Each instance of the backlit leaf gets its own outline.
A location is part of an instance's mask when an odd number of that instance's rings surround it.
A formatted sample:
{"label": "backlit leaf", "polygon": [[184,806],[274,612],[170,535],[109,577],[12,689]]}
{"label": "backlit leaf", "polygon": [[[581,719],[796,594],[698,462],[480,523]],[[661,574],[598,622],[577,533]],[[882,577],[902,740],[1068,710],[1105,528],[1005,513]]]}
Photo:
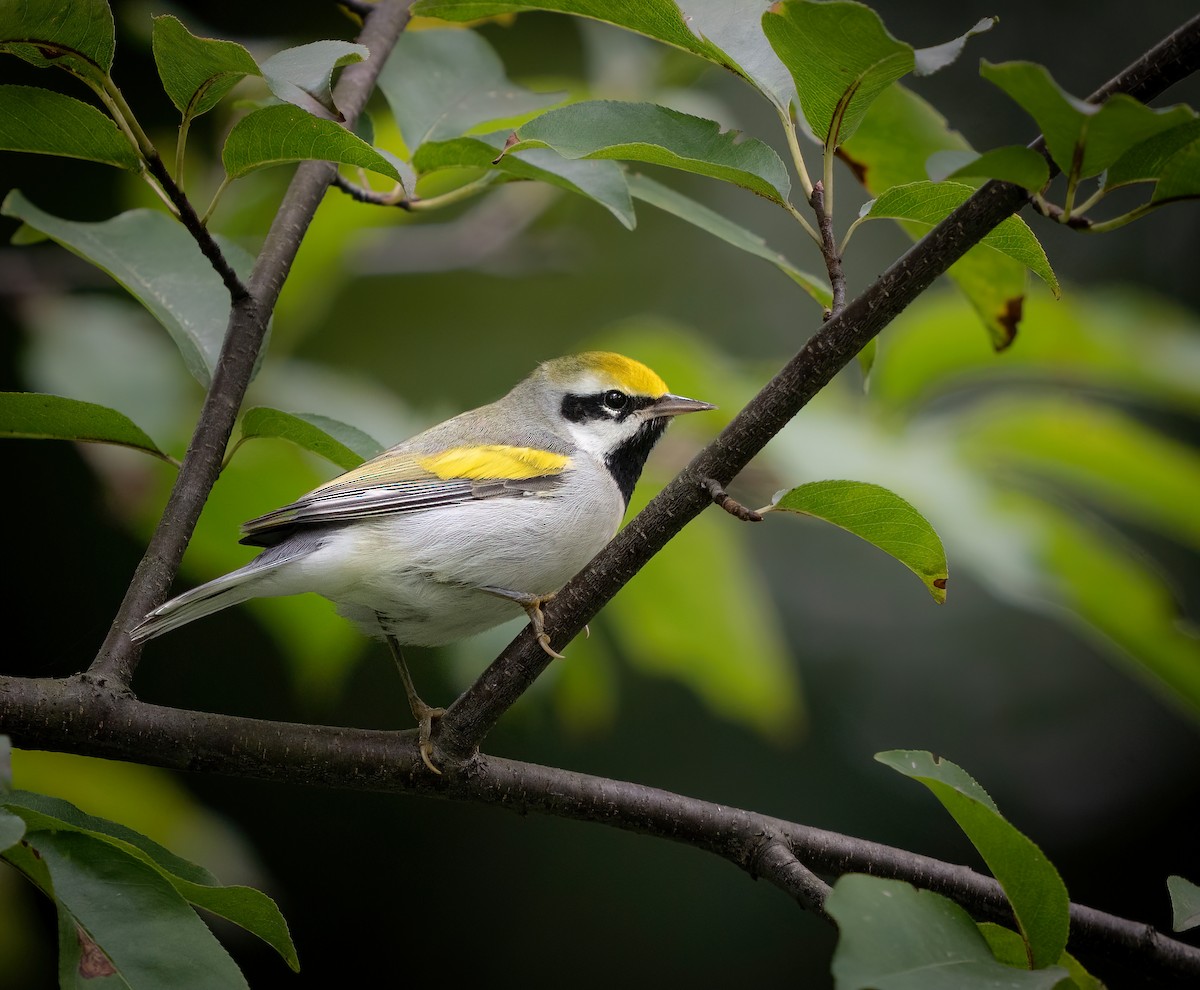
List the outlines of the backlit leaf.
{"label": "backlit leaf", "polygon": [[239,120],[228,135],[222,153],[222,160],[229,178],[238,178],[262,168],[308,160],[321,160],[362,167],[400,181],[399,171],[385,158],[359,138],[334,121],[317,118],[290,103],[262,108]]}
{"label": "backlit leaf", "polygon": [[779,495],[770,507],[772,511],[785,511],[808,515],[830,522],[867,541],[897,559],[921,578],[937,603],[945,603],[948,567],[941,541],[929,522],[909,503],[894,493],[878,485],[854,481],[820,481],[799,486]]}
{"label": "backlit leaf", "polygon": [[337,40],[323,40],[283,50],[262,62],[261,71],[272,93],[281,100],[297,106],[318,117],[339,121],[344,119],[334,104],[331,88],[332,75],[335,70],[349,64],[366,60],[370,54],[366,46]]}
{"label": "backlit leaf", "polygon": [[1042,155],[1024,146],[1008,146],[991,150],[980,155],[970,151],[948,151],[936,152],[928,159],[926,167],[930,179],[937,182],[952,178],[996,179],[1017,184],[1032,192],[1039,192],[1049,180],[1049,167]]}
{"label": "backlit leaf", "polygon": [[[72,222],[43,212],[14,189],[3,202],[0,213],[20,219],[109,274],[157,318],[179,348],[189,372],[205,387],[211,379],[227,324],[230,304],[228,290],[184,227],[161,210],[135,209],[99,223]],[[254,260],[237,245],[217,235],[216,239],[229,263],[244,278],[248,276]]]}
{"label": "backlit leaf", "polygon": [[1179,932],[1200,926],[1200,887],[1177,875],[1172,875],[1166,880],[1172,904],[1173,918],[1173,930]]}
{"label": "backlit leaf", "polygon": [[35,87],[0,84],[0,150],[36,153],[89,160],[134,171],[140,168],[139,155],[111,118],[94,106],[59,93]]}
{"label": "backlit leaf", "polygon": [[957,765],[926,752],[896,750],[876,754],[877,761],[925,784],[945,807],[979,852],[1006,894],[1025,942],[1030,966],[1038,969],[1057,964],[1065,949],[1069,926],[1069,900],[1066,889],[1057,871],[1037,846],[1001,816],[994,802],[979,784]]}
{"label": "backlit leaf", "polygon": [[837,990],[1053,990],[1068,973],[1058,967],[1034,971],[1013,968],[997,961],[968,912],[947,898],[900,881],[848,873],[837,881],[823,906],[839,927],[839,938],[831,967]]}
{"label": "backlit leaf", "polygon": [[960,38],[918,54],[913,47],[892,37],[877,14],[867,6],[852,2],[813,2],[809,0],[784,0],[771,6],[761,19],[764,33],[795,81],[800,107],[814,134],[831,152],[853,135],[871,104],[890,84],[911,72],[931,73],[953,61],[970,35],[991,27],[991,19],[982,21]]}
{"label": "backlit leaf", "polygon": [[1052,158],[1064,173],[1075,178],[1087,178],[1098,174],[1114,163],[1127,151],[1144,140],[1194,118],[1195,112],[1183,105],[1154,110],[1125,94],[1114,94],[1101,105],[1089,104],[1066,93],[1054,80],[1044,66],[1028,62],[991,63],[984,60],[980,73],[1001,88],[1034,118],[1041,130]]}
{"label": "backlit leaf", "polygon": [[1104,188],[1111,189],[1134,183],[1157,181],[1167,163],[1175,153],[1200,139],[1200,120],[1191,120],[1156,135],[1130,148],[1108,169],[1104,177]]}
{"label": "backlit leaf", "polygon": [[623,170],[615,162],[598,160],[569,160],[548,149],[532,149],[504,154],[498,162],[494,161],[503,149],[507,134],[498,133],[427,142],[418,149],[412,164],[423,175],[441,169],[467,167],[497,170],[510,178],[541,181],[589,198],[606,208],[629,230],[636,226],[636,218]]}
{"label": "backlit leaf", "polygon": [[235,84],[247,75],[261,75],[259,67],[248,51],[241,45],[234,42],[195,36],[173,15],[160,15],[153,18],[152,48],[161,81],[166,92],[185,120],[201,115],[214,107]]}
{"label": "backlit leaf", "polygon": [[[862,215],[864,219],[888,218],[902,220],[930,228],[948,216],[974,193],[973,187],[959,183],[921,181],[893,187],[865,206]],[[1011,215],[990,231],[979,243],[1006,255],[1030,269],[1049,285],[1056,295],[1061,294],[1058,281],[1037,238],[1021,218]]]}
{"label": "backlit leaf", "polygon": [[106,0],[27,0],[20,2],[0,2],[0,52],[8,52],[38,67],[61,66],[99,83],[112,67],[115,50],[115,31],[112,13]]}
{"label": "backlit leaf", "polygon": [[827,308],[832,304],[832,293],[824,279],[801,270],[781,254],[769,248],[761,237],[712,210],[703,204],[643,175],[632,174],[628,176],[629,191],[634,197],[687,221],[734,246],[771,263],[791,278],[818,303]]}
{"label": "backlit leaf", "polygon": [[148,435],[122,413],[108,407],[53,395],[6,392],[0,394],[0,435],[14,438],[53,439],[114,444],[142,450],[162,459],[168,459]]}
{"label": "backlit leaf", "polygon": [[567,159],[590,158],[633,160],[670,167],[736,183],[778,203],[786,200],[790,183],[784,164],[770,147],[755,139],[740,140],[736,131],[722,131],[718,123],[648,103],[626,103],[611,101],[587,101],[552,110],[517,128],[518,143],[513,148],[549,147]]}
{"label": "backlit leaf", "polygon": [[[1023,969],[1028,968],[1028,960],[1024,941],[1019,933],[997,924],[989,922],[979,922],[978,927],[997,960],[1011,966]],[[1103,984],[1089,973],[1069,952],[1064,951],[1057,964],[1070,974],[1073,985],[1064,985],[1058,990],[1105,990]]]}
{"label": "backlit leaf", "polygon": [[383,446],[355,427],[321,415],[308,413],[289,413],[265,407],[256,407],[246,411],[241,421],[241,434],[244,439],[259,437],[276,437],[288,440],[333,462],[345,471],[382,452]]}
{"label": "backlit leaf", "polygon": [[560,101],[563,94],[534,93],[510,81],[498,56],[482,36],[467,30],[428,30],[401,34],[380,75],[378,85],[390,106],[411,155],[427,142],[457,138],[480,125],[537,111]]}

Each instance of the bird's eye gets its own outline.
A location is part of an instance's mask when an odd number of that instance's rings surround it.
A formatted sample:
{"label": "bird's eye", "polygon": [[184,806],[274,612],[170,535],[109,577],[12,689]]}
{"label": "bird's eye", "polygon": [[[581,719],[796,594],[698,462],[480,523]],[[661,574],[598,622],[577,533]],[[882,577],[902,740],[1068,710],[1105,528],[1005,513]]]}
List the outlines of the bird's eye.
{"label": "bird's eye", "polygon": [[624,393],[618,390],[614,389],[606,392],[603,396],[603,403],[609,409],[615,411],[620,411],[626,408],[629,402],[629,397]]}

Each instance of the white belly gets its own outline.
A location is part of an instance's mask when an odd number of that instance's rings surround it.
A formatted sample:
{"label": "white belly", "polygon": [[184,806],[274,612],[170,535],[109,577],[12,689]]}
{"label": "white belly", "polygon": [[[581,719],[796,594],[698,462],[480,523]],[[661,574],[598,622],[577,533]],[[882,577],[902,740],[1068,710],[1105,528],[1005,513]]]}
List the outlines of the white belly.
{"label": "white belly", "polygon": [[619,525],[624,504],[614,490],[597,499],[560,496],[501,497],[353,522],[331,532],[323,547],[281,569],[275,594],[288,594],[295,590],[315,591],[337,603],[339,613],[358,624],[367,635],[381,636],[379,615],[385,616],[390,630],[403,645],[435,646],[470,636],[523,614],[520,605],[477,589],[495,587],[530,596],[548,595],[566,583],[611,539]]}

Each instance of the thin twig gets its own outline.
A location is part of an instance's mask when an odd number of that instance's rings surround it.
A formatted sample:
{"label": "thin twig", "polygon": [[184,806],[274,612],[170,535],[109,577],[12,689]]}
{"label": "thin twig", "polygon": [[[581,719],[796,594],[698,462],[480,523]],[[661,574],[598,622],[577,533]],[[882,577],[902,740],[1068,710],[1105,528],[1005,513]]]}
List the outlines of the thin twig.
{"label": "thin twig", "polygon": [[750,509],[730,496],[715,478],[706,478],[701,482],[709,494],[713,503],[730,514],[743,521],[752,522],[761,522],[764,518],[758,511]]}
{"label": "thin twig", "polygon": [[[304,162],[299,167],[278,210],[250,278],[247,294],[234,302],[218,362],[198,422],[168,502],[107,635],[88,673],[95,679],[128,687],[140,658],[140,650],[130,641],[127,630],[165,599],[190,537],[217,477],[241,403],[261,351],[269,317],[306,230],[337,169],[328,162]],[[370,59],[345,67],[334,93],[350,127],[365,104],[387,55],[407,23],[410,0],[380,0],[368,18],[359,39],[373,53]]]}
{"label": "thin twig", "polygon": [[395,207],[407,210],[410,206],[407,198],[402,195],[398,197],[391,193],[383,193],[353,182],[337,172],[331,184],[335,188],[349,196],[356,201],[371,205]]}
{"label": "thin twig", "polygon": [[814,186],[810,199],[818,224],[822,253],[830,280],[833,296],[832,306],[824,318],[829,319],[837,315],[844,309],[846,300],[846,282],[842,264],[842,259],[833,228],[833,217],[826,209],[824,184],[819,181]]}

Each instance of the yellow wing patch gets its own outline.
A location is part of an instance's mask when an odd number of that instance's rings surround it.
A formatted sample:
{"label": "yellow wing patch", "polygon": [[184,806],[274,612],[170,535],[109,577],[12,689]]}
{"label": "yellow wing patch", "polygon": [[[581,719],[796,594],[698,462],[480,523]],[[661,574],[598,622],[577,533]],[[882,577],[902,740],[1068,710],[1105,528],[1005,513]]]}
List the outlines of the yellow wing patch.
{"label": "yellow wing patch", "polygon": [[454,479],[482,480],[486,479],[519,480],[560,473],[571,464],[568,456],[539,449],[499,445],[484,445],[480,446],[451,448],[435,454],[416,457],[416,463],[424,470],[443,480]]}

